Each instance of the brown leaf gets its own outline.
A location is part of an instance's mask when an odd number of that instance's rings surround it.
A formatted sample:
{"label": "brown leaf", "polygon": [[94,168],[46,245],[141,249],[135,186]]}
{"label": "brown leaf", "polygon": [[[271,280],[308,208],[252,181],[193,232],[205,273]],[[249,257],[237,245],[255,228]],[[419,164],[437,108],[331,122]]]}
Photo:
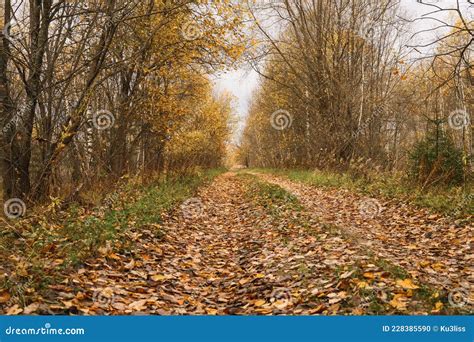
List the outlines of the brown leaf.
{"label": "brown leaf", "polygon": [[23,313],[27,315],[31,314],[37,311],[40,306],[40,303],[33,303],[24,308]]}
{"label": "brown leaf", "polygon": [[23,313],[23,309],[20,308],[18,304],[15,304],[15,305],[9,308],[6,313],[8,315],[16,315],[21,313],[22,311]]}
{"label": "brown leaf", "polygon": [[10,294],[6,290],[0,293],[0,304],[3,304],[8,302],[11,298]]}
{"label": "brown leaf", "polygon": [[132,270],[135,266],[135,261],[132,259],[130,262],[124,265],[124,268],[128,270]]}
{"label": "brown leaf", "polygon": [[145,309],[146,309],[147,305],[147,300],[145,299],[137,301],[136,301],[129,304],[128,307],[130,309],[136,311],[141,311]]}

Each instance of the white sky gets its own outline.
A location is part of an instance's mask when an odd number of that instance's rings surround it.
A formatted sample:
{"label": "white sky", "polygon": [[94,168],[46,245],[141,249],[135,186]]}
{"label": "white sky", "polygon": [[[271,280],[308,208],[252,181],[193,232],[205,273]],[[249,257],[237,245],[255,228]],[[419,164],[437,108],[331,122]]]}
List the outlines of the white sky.
{"label": "white sky", "polygon": [[[255,71],[251,70],[250,72],[243,69],[239,69],[234,71],[223,74],[217,77],[215,81],[215,87],[217,91],[227,91],[234,95],[236,99],[236,107],[234,110],[239,119],[239,128],[243,127],[253,93],[258,89],[259,76]],[[407,19],[412,19],[417,18],[424,14],[433,10],[433,7],[420,4],[415,0],[401,0],[402,10],[404,10]],[[436,25],[436,23],[428,20],[416,21],[412,28],[413,32],[428,28],[432,25]],[[449,5],[453,7],[456,5],[456,0],[422,0],[426,3],[434,3],[445,6]],[[465,5],[468,5],[468,0],[458,0]],[[425,36],[424,39],[429,38]]]}

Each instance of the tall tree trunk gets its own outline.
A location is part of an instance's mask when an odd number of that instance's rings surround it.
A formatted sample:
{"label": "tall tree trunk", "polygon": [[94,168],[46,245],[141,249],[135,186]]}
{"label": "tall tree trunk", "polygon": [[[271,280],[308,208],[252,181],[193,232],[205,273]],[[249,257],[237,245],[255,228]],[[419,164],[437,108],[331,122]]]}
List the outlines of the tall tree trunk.
{"label": "tall tree trunk", "polygon": [[5,0],[1,9],[0,51],[0,103],[1,141],[1,161],[3,181],[3,198],[7,199],[21,196],[21,192],[18,186],[18,170],[14,162],[13,156],[18,153],[15,135],[18,124],[14,116],[14,105],[10,96],[10,85],[7,75],[7,71],[10,52],[9,49],[9,42],[7,38],[4,34],[4,29],[11,19],[11,5],[10,0]]}
{"label": "tall tree trunk", "polygon": [[[29,52],[30,60],[28,77],[25,83],[25,108],[21,108],[5,105],[8,101],[9,96],[7,91],[2,97],[3,109],[7,114],[1,116],[10,119],[3,129],[4,145],[4,174],[5,196],[27,198],[30,194],[31,189],[30,174],[30,169],[32,142],[32,137],[36,108],[41,87],[41,73],[48,36],[52,0],[31,0],[29,10],[29,37],[30,41]],[[6,92],[8,88],[8,81],[6,73],[9,49],[7,38],[2,37],[3,48],[1,60],[3,64],[0,68],[2,74],[2,86]],[[5,20],[9,21],[10,4],[5,4],[6,16]]]}

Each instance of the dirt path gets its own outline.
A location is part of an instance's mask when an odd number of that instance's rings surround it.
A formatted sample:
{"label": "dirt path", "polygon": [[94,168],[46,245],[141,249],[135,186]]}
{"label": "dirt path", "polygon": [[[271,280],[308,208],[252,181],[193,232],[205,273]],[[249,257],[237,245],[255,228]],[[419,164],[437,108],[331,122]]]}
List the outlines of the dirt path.
{"label": "dirt path", "polygon": [[[344,230],[332,229],[320,222],[320,216],[340,224],[345,223],[342,209],[349,204],[342,202],[330,209],[327,203],[329,195],[315,190],[310,194],[304,187],[274,178],[264,177],[274,183],[278,183],[296,193],[308,207],[313,208],[313,202],[307,202],[312,195],[319,204],[311,211],[292,212],[276,202],[277,217],[270,212],[268,206],[259,204],[249,187],[250,181],[231,172],[218,177],[211,185],[204,188],[193,198],[186,201],[175,213],[165,217],[160,229],[164,234],[162,238],[156,235],[156,227],[129,233],[129,238],[135,242],[131,249],[115,253],[107,249],[100,250],[103,256],[88,263],[61,285],[50,286],[54,300],[41,312],[83,314],[338,314],[418,313],[441,312],[443,305],[435,298],[422,298],[415,292],[421,288],[409,279],[403,280],[390,264],[367,253],[367,247],[346,234]],[[419,253],[398,244],[400,255],[390,248],[380,251],[382,255],[420,272],[414,260],[401,261]],[[454,249],[444,246],[435,253],[448,253],[447,260],[463,260]],[[377,229],[365,237],[376,242],[370,247],[377,251]],[[453,261],[451,266],[461,271]],[[401,242],[408,237],[400,236]]]}
{"label": "dirt path", "polygon": [[[324,246],[300,227],[289,232],[271,224],[271,218],[261,209],[252,204],[245,195],[246,189],[245,182],[230,173],[220,177],[210,186],[202,190],[197,197],[185,202],[175,216],[168,217],[163,225],[165,231],[164,240],[156,241],[150,232],[145,231],[135,237],[141,247],[132,258],[111,253],[96,263],[80,270],[74,282],[86,287],[80,294],[63,302],[88,314],[101,313],[120,314],[140,313],[153,314],[232,314],[321,313],[326,307],[317,302],[303,299],[326,291],[318,286],[325,286],[328,290],[337,283],[332,279],[336,263],[340,267],[354,264],[354,252],[338,237],[321,236]],[[342,301],[342,297],[332,299],[332,304]],[[126,278],[121,274],[126,271]]]}
{"label": "dirt path", "polygon": [[386,259],[409,271],[412,276],[420,281],[448,291],[457,288],[469,289],[472,297],[474,290],[474,227],[467,224],[458,224],[451,218],[431,214],[427,211],[403,203],[363,197],[346,190],[330,190],[313,187],[274,176],[259,174],[258,176],[266,181],[280,186],[297,196],[304,206],[316,217],[322,221],[341,227],[347,234],[373,252],[379,257]]}

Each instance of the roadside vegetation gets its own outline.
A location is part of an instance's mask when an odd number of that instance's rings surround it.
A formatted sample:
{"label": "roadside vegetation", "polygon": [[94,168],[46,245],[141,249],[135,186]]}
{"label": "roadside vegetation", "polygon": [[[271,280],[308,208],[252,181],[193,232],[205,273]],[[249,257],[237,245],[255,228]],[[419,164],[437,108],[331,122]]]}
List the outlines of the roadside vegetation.
{"label": "roadside vegetation", "polygon": [[[424,207],[457,216],[473,213],[473,119],[474,105],[472,37],[473,28],[472,5],[466,4],[455,9],[446,4],[433,4],[428,1],[420,1],[412,5],[421,11],[433,11],[443,19],[437,21],[429,16],[405,20],[404,5],[398,1],[332,1],[320,0],[308,3],[302,0],[280,4],[269,4],[266,9],[267,21],[257,24],[255,34],[269,53],[256,71],[262,76],[262,82],[252,99],[241,142],[235,152],[237,163],[250,168],[264,168],[319,186],[342,187],[372,195],[403,199]],[[431,43],[422,47],[430,50],[423,54],[416,48],[423,37]],[[285,23],[279,32],[274,32],[271,23],[280,21],[282,15]],[[416,26],[423,22],[430,28],[422,31]],[[432,41],[428,39],[432,34],[440,38]]]}
{"label": "roadside vegetation", "polygon": [[162,228],[163,216],[167,215],[186,199],[192,197],[197,189],[211,181],[226,169],[213,169],[186,176],[170,178],[160,178],[144,184],[141,179],[124,179],[122,185],[102,199],[98,205],[88,207],[74,204],[69,209],[62,209],[55,205],[37,208],[24,219],[13,221],[4,221],[5,227],[0,234],[0,257],[2,261],[0,268],[0,304],[5,304],[13,294],[28,298],[28,293],[47,290],[49,285],[60,283],[68,274],[73,273],[91,258],[112,253],[128,255],[133,254],[136,237],[146,231],[154,235],[157,243],[165,233]]}
{"label": "roadside vegetation", "polygon": [[410,182],[407,178],[400,174],[396,175],[382,174],[371,173],[371,178],[357,176],[348,172],[342,173],[338,173],[333,171],[309,170],[273,169],[257,169],[250,169],[257,172],[269,173],[287,177],[292,180],[301,182],[318,187],[333,189],[341,188],[357,192],[361,194],[370,196],[401,200],[415,205],[421,207],[427,208],[435,212],[449,215],[455,217],[464,217],[468,215],[474,215],[474,197],[472,193],[472,184],[467,184],[467,189],[464,187],[449,187],[447,186],[424,189]]}

